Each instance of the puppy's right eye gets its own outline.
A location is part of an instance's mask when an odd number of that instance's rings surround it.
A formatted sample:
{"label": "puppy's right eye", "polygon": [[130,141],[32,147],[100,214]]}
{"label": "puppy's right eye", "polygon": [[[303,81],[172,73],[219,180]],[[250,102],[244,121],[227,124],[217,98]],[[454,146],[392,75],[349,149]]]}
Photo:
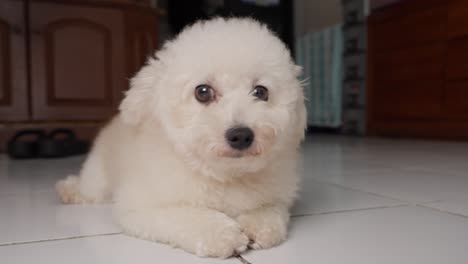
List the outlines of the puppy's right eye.
{"label": "puppy's right eye", "polygon": [[200,85],[198,85],[195,89],[195,98],[201,103],[206,104],[214,100],[215,98],[215,93],[214,89],[211,86],[204,84]]}

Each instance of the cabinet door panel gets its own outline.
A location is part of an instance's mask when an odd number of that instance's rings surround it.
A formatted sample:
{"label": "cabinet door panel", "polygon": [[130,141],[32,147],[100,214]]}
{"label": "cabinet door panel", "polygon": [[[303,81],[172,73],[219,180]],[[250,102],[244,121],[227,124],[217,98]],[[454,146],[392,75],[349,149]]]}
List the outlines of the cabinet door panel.
{"label": "cabinet door panel", "polygon": [[115,113],[123,91],[126,85],[124,66],[123,27],[123,16],[120,11],[109,9],[34,2],[31,5],[31,29],[32,83],[33,105],[33,117],[37,120],[100,120],[108,118]]}
{"label": "cabinet door panel", "polygon": [[48,70],[46,78],[50,105],[64,105],[78,103],[104,105],[111,103],[111,71],[110,67],[111,51],[111,34],[108,29],[98,24],[79,19],[69,19],[50,24],[45,33],[46,63],[45,68]]}
{"label": "cabinet door panel", "polygon": [[24,6],[22,2],[18,1],[12,1],[8,0],[0,2],[0,120],[5,121],[22,121],[28,119],[27,73],[26,75],[26,57],[24,15]]}

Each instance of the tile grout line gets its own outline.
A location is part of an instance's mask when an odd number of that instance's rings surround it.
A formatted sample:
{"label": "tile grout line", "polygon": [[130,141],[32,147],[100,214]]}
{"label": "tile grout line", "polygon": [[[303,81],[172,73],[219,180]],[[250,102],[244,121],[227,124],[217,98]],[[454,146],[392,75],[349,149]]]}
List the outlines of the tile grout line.
{"label": "tile grout line", "polygon": [[402,200],[398,198],[395,198],[391,196],[387,196],[382,194],[372,192],[365,190],[355,188],[332,182],[328,182],[324,180],[314,179],[316,178],[309,178],[319,183],[331,185],[345,189],[347,189],[353,191],[365,193],[370,195],[377,196],[381,198],[389,199],[402,203],[406,205],[410,205],[412,204],[410,201]]}
{"label": "tile grout line", "polygon": [[331,211],[327,212],[311,213],[310,213],[291,215],[291,218],[302,217],[310,216],[323,215],[334,214],[350,212],[356,212],[373,210],[384,209],[395,208],[411,206],[411,204],[397,204],[395,205],[383,206],[379,206],[364,208],[354,209],[350,209]]}
{"label": "tile grout line", "polygon": [[415,205],[422,205],[434,203],[438,203],[443,202],[451,199],[436,199],[438,200],[433,200],[421,202],[416,203]]}
{"label": "tile grout line", "polygon": [[235,255],[234,257],[238,260],[243,264],[253,264],[253,263],[247,260],[242,256],[239,254]]}
{"label": "tile grout line", "polygon": [[406,204],[401,204],[386,206],[380,206],[364,208],[356,209],[339,210],[326,212],[314,213],[310,213],[291,215],[291,218],[302,217],[321,215],[336,214],[340,213],[353,212],[354,212],[383,209],[393,208],[406,207],[419,207],[443,213],[468,219],[468,216],[462,214],[456,213],[441,209],[432,207],[424,204],[425,203],[410,203]]}
{"label": "tile grout line", "polygon": [[0,244],[0,247],[11,246],[17,245],[30,244],[46,242],[50,242],[67,240],[71,240],[85,238],[91,237],[110,236],[122,234],[122,233],[118,232],[120,233],[109,233],[105,234],[87,235],[79,236],[63,238],[50,239],[38,240],[33,241],[17,242],[2,244]]}
{"label": "tile grout line", "polygon": [[452,212],[445,210],[428,206],[429,205],[421,204],[415,204],[415,206],[424,208],[428,209],[442,213],[443,213],[455,216],[461,217],[465,219],[468,219],[468,216],[466,215],[461,214]]}

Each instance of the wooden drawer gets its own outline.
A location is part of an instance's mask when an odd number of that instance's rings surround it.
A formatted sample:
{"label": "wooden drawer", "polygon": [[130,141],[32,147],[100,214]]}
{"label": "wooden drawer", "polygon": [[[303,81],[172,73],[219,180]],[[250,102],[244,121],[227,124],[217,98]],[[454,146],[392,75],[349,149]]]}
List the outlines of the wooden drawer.
{"label": "wooden drawer", "polygon": [[404,13],[398,16],[381,21],[378,19],[371,19],[370,25],[372,32],[372,40],[373,48],[377,52],[397,49],[405,47],[412,47],[418,45],[444,40],[446,36],[447,14],[447,5],[438,5],[426,7],[425,5],[422,5],[421,9],[410,13]]}
{"label": "wooden drawer", "polygon": [[449,80],[453,80],[468,79],[468,36],[463,38],[453,39],[448,42],[447,50],[446,73],[446,78]]}
{"label": "wooden drawer", "polygon": [[464,0],[451,0],[448,10],[448,36],[451,38],[468,35],[468,1]]}
{"label": "wooden drawer", "polygon": [[389,82],[415,80],[419,80],[423,79],[428,80],[442,80],[444,77],[444,70],[445,46],[444,42],[425,46],[410,48],[390,52],[382,53],[375,55],[375,67],[373,71],[378,86],[380,82]]}

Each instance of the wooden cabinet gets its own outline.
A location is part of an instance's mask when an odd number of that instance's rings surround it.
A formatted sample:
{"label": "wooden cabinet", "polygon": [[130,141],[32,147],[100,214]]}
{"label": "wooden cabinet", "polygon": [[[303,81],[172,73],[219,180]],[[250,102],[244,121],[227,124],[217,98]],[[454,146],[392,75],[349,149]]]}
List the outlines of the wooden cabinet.
{"label": "wooden cabinet", "polygon": [[464,0],[415,0],[411,1],[403,1],[390,7],[379,10],[369,17],[368,58],[368,130],[370,135],[441,138],[459,138],[468,139],[468,84],[468,3]]}
{"label": "wooden cabinet", "polygon": [[27,78],[26,55],[26,43],[25,10],[25,6],[23,2],[11,0],[0,1],[0,119],[8,121],[20,121],[27,120],[29,116],[28,101]]}
{"label": "wooden cabinet", "polygon": [[124,92],[128,87],[129,79],[144,63],[148,55],[157,49],[157,26],[156,11],[148,7],[141,7],[147,2],[137,1],[100,1],[76,0],[72,1],[46,0],[0,0],[0,121],[28,122],[61,121],[103,121],[115,114]]}
{"label": "wooden cabinet", "polygon": [[147,57],[157,49],[157,20],[156,11],[148,6],[149,1],[117,0],[0,0],[0,151],[4,150],[6,142],[17,129],[32,128],[43,128],[47,130],[58,127],[67,127],[73,129],[83,138],[91,138],[95,133],[100,125],[117,112],[118,106],[129,85],[129,80],[144,63]]}
{"label": "wooden cabinet", "polygon": [[31,44],[31,79],[32,103],[32,119],[37,120],[100,120],[108,118],[115,111],[127,84],[125,66],[123,14],[117,10],[89,7],[74,6],[52,3],[37,3],[33,2],[30,6]]}

